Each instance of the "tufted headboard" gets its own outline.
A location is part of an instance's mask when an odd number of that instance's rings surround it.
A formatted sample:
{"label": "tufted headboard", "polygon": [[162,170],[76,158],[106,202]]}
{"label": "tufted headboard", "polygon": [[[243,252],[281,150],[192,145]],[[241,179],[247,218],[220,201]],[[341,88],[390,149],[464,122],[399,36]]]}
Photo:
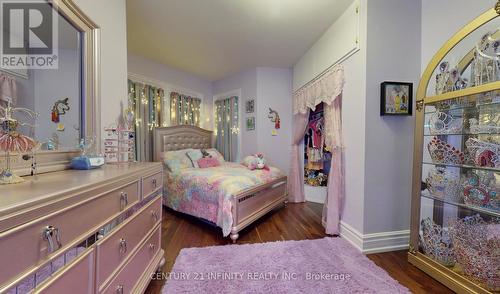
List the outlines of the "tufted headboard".
{"label": "tufted headboard", "polygon": [[163,127],[154,129],[153,160],[156,162],[161,160],[161,153],[168,151],[172,151],[190,148],[199,149],[207,149],[212,147],[212,136],[213,132],[208,130],[193,126],[181,125],[182,126]]}

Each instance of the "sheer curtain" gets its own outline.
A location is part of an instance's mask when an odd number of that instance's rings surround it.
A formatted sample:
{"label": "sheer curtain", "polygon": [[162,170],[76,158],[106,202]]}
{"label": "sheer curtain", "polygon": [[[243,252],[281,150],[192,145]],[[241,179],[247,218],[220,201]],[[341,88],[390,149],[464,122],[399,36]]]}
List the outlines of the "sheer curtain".
{"label": "sheer curtain", "polygon": [[238,145],[238,138],[240,129],[239,126],[238,97],[234,96],[225,99],[219,100],[215,102],[215,120],[216,148],[224,157],[226,161],[234,161],[237,159]]}
{"label": "sheer curtain", "polygon": [[309,111],[308,107],[304,113],[298,113],[293,116],[292,141],[291,157],[290,168],[288,183],[289,201],[296,203],[301,202],[305,202],[304,187],[304,175],[303,169],[301,169],[301,152],[300,144],[304,138],[308,122],[309,116]]}
{"label": "sheer curtain", "polygon": [[164,99],[164,90],[153,86],[129,80],[128,83],[129,101],[129,105],[134,110],[135,122],[136,148],[136,159],[139,161],[152,161],[152,132],[154,128],[162,125],[161,104]]}
{"label": "sheer curtain", "polygon": [[170,97],[170,126],[181,125],[187,125],[200,126],[200,111],[201,99],[180,94],[176,92],[171,92]]}

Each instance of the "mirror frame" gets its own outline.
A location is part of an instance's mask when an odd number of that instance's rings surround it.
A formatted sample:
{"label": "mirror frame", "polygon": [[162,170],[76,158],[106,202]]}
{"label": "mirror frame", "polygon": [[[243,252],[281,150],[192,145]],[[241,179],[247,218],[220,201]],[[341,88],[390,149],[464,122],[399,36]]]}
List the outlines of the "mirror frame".
{"label": "mirror frame", "polygon": [[[86,137],[95,137],[95,146],[96,152],[100,154],[102,149],[101,144],[100,87],[100,28],[75,4],[73,0],[46,0],[81,33],[82,39],[82,87],[83,91],[82,104],[80,111],[84,110],[84,125]],[[70,159],[80,154],[80,150],[75,148],[74,150],[56,151],[44,151],[40,150],[36,152],[37,173],[43,173],[63,170],[69,168]],[[30,175],[32,171],[32,160],[22,160],[22,154],[11,154],[11,162],[13,169],[18,175],[23,176]],[[0,167],[5,166],[5,155],[0,153]]]}

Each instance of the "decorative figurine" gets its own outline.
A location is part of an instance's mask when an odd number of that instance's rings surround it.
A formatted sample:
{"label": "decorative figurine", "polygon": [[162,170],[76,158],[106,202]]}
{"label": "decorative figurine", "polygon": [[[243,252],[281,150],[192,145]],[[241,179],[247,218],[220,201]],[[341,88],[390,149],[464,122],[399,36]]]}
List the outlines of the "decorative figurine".
{"label": "decorative figurine", "polygon": [[13,108],[9,102],[6,108],[0,107],[0,113],[4,113],[4,117],[0,117],[0,150],[6,153],[6,168],[0,174],[0,184],[10,184],[23,182],[25,180],[14,174],[11,169],[11,164],[10,153],[25,153],[33,151],[37,148],[38,144],[35,140],[18,132],[17,129],[20,126],[25,126],[34,129],[36,125],[27,123],[21,122],[13,117],[13,113],[16,112],[22,113],[35,121],[39,114],[26,108]]}

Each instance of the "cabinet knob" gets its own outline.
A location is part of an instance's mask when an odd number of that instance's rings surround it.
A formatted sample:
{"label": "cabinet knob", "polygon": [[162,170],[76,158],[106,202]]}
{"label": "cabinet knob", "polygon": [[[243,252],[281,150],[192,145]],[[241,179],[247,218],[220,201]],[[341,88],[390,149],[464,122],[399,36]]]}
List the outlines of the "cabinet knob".
{"label": "cabinet knob", "polygon": [[123,238],[121,238],[119,244],[119,251],[121,254],[125,254],[127,251],[127,243],[125,239]]}
{"label": "cabinet knob", "polygon": [[48,249],[49,253],[51,253],[58,249],[62,247],[60,236],[61,235],[59,229],[53,226],[50,225],[45,227],[42,233],[43,237],[48,243]]}
{"label": "cabinet knob", "polygon": [[152,179],[152,184],[154,188],[157,188],[157,179],[155,178]]}
{"label": "cabinet knob", "polygon": [[124,290],[124,289],[123,285],[118,285],[116,289],[116,293],[119,294],[123,294]]}
{"label": "cabinet knob", "polygon": [[149,247],[151,251],[154,251],[156,247],[156,245],[154,244],[149,244]]}
{"label": "cabinet knob", "polygon": [[128,194],[125,192],[121,192],[120,195],[120,208],[121,210],[125,209],[125,208],[128,204]]}

